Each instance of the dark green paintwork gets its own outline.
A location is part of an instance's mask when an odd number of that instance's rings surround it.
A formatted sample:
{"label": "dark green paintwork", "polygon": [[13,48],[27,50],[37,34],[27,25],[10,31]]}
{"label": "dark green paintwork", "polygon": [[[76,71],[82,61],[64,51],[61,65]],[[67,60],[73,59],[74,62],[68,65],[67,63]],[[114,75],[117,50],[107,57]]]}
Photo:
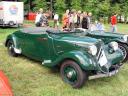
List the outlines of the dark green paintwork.
{"label": "dark green paintwork", "polygon": [[[117,33],[107,32],[93,31],[88,31],[86,36],[93,37],[93,38],[102,39],[103,40],[105,44],[107,44],[113,41],[120,42],[128,45],[128,40],[126,41],[125,42],[123,38],[124,34]],[[127,37],[127,39],[128,39],[128,38]]]}
{"label": "dark green paintwork", "polygon": [[[102,50],[106,52],[106,55],[109,62],[109,67],[114,64],[119,64],[123,58],[122,54],[123,53],[119,50],[111,54],[108,53],[108,48],[106,47],[107,49],[103,48],[105,47],[102,41],[97,39],[83,36],[84,37],[79,36],[75,36],[71,34],[49,34],[46,32],[45,31],[41,33],[36,32],[36,31],[33,33],[22,32],[22,30],[18,30],[20,31],[15,32],[7,37],[6,43],[7,45],[8,40],[12,40],[14,43],[15,48],[20,49],[22,50],[22,54],[30,58],[43,62],[45,66],[52,67],[61,64],[64,60],[69,59],[76,61],[83,70],[97,70],[102,71],[99,69],[101,69],[98,63],[97,56],[95,56],[91,55],[88,51],[89,46],[93,45],[97,46],[99,53],[99,49],[102,48]],[[83,46],[79,45],[79,43],[81,43],[85,45]],[[113,56],[112,57],[112,58],[109,57]],[[44,61],[48,60],[47,61],[47,62]],[[51,62],[48,61],[51,60]]]}

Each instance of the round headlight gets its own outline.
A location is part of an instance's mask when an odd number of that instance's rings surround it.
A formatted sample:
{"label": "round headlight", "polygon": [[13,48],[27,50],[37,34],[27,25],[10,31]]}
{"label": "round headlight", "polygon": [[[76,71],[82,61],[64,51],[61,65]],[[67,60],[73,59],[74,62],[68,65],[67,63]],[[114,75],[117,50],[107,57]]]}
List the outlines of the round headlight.
{"label": "round headlight", "polygon": [[97,51],[97,47],[95,45],[91,45],[90,47],[89,45],[89,53],[93,55],[96,55]]}
{"label": "round headlight", "polygon": [[116,42],[111,42],[110,45],[111,49],[112,47],[114,51],[118,50],[118,43]]}
{"label": "round headlight", "polygon": [[128,35],[124,35],[123,38],[125,42],[127,42],[128,36]]}

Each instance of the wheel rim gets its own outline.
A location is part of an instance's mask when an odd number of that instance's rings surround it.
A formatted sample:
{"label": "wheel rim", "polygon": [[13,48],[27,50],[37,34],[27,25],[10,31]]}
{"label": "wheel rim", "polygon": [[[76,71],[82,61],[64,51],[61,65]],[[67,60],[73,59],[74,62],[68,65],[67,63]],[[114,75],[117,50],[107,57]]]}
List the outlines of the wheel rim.
{"label": "wheel rim", "polygon": [[75,69],[73,67],[69,66],[67,67],[65,67],[64,70],[64,80],[69,83],[72,84],[76,82],[77,80],[77,73]]}
{"label": "wheel rim", "polygon": [[127,53],[126,49],[122,46],[119,45],[119,48],[122,50],[124,58],[125,59],[127,55]]}

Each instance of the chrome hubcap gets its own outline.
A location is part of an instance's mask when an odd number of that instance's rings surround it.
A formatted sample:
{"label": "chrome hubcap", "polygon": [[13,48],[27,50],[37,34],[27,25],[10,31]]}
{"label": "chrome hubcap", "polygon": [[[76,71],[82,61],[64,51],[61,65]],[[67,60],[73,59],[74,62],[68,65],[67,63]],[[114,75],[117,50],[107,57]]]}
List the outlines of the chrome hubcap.
{"label": "chrome hubcap", "polygon": [[73,72],[68,72],[67,75],[68,78],[71,79],[73,74]]}
{"label": "chrome hubcap", "polygon": [[64,70],[65,78],[66,81],[71,82],[75,82],[77,79],[77,73],[74,68],[70,67],[66,67]]}

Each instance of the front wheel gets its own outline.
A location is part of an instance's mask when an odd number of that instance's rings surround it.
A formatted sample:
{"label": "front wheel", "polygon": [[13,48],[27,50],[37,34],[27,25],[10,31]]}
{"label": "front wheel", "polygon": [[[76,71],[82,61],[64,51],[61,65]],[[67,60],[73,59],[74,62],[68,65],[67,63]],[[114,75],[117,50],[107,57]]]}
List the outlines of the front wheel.
{"label": "front wheel", "polygon": [[123,56],[124,58],[122,62],[126,62],[128,59],[128,46],[124,44],[120,43],[119,42],[119,47],[123,53]]}
{"label": "front wheel", "polygon": [[68,83],[74,88],[78,88],[82,87],[87,80],[87,75],[85,71],[83,71],[77,63],[71,60],[66,60],[66,61],[62,63],[60,71],[61,75],[61,76],[63,80],[64,81]]}
{"label": "front wheel", "polygon": [[13,41],[9,40],[7,44],[8,52],[10,56],[17,57],[18,55],[19,54],[15,53],[14,49],[14,45]]}

